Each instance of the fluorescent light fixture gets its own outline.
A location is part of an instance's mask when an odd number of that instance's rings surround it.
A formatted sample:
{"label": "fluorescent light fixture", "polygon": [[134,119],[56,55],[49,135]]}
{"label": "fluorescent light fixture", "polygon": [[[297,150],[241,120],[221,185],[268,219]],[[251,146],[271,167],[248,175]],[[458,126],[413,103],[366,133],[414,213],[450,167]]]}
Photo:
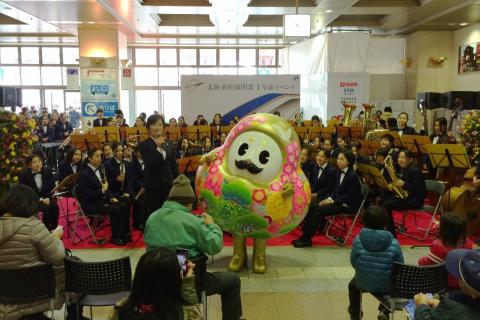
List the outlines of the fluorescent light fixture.
{"label": "fluorescent light fixture", "polygon": [[287,15],[284,15],[284,37],[309,37],[311,34],[311,22],[310,15],[306,14],[291,14]]}
{"label": "fluorescent light fixture", "polygon": [[465,22],[464,22],[459,24],[461,25],[459,26],[465,26],[469,24]]}
{"label": "fluorescent light fixture", "polygon": [[330,9],[329,9],[324,12],[328,13],[332,13],[334,11]]}

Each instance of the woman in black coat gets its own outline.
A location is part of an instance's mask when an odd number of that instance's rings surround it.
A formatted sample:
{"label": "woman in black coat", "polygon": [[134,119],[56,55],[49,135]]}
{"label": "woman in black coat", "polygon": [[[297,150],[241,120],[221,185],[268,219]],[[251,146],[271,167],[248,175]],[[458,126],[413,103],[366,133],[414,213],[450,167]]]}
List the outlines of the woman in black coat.
{"label": "woman in black coat", "polygon": [[139,144],[139,150],[143,159],[145,164],[144,187],[145,191],[144,196],[144,217],[145,221],[153,212],[162,207],[169,194],[172,185],[172,181],[178,176],[178,167],[176,161],[176,153],[172,142],[166,141],[163,134],[165,125],[162,117],[156,113],[148,117],[146,127],[148,131],[149,135],[148,139]]}
{"label": "woman in black coat", "polygon": [[37,155],[31,155],[26,158],[26,169],[19,177],[19,183],[29,186],[36,192],[40,199],[39,202],[39,209],[42,213],[42,220],[48,230],[50,231],[54,229],[58,226],[58,221],[59,209],[56,203],[52,197],[52,190],[54,189],[55,185],[54,179],[51,170],[43,165],[41,158]]}

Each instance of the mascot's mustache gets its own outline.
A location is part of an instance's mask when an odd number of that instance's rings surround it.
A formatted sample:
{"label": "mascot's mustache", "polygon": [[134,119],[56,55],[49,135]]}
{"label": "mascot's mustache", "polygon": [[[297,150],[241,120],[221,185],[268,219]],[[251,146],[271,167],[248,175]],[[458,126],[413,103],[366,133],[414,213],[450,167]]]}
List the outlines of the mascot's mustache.
{"label": "mascot's mustache", "polygon": [[248,172],[252,174],[256,174],[260,173],[263,169],[258,167],[253,163],[251,161],[243,160],[235,160],[235,164],[238,169],[243,170],[245,169],[249,171]]}

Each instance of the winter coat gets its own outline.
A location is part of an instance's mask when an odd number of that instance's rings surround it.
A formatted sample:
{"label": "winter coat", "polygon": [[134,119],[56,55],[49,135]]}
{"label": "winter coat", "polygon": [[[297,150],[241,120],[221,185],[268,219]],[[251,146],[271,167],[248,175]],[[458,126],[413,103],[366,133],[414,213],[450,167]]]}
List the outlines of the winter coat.
{"label": "winter coat", "polygon": [[468,308],[461,304],[449,299],[443,299],[437,307],[434,308],[424,304],[418,306],[415,310],[415,319],[418,320],[475,320],[480,319],[480,314],[476,313],[475,311]]}
{"label": "winter coat", "polygon": [[376,230],[363,228],[360,233],[355,239],[352,248],[350,260],[352,265],[356,271],[355,277],[357,286],[361,289],[369,292],[380,293],[385,293],[389,292],[390,274],[394,262],[404,263],[403,257],[401,249],[398,242],[389,231],[383,230]]}
{"label": "winter coat", "polygon": [[[456,249],[467,249],[471,250],[473,247],[473,242],[468,238],[463,246],[455,247],[445,246],[440,239],[434,240],[430,247],[430,250],[427,256],[421,257],[418,261],[418,265],[432,265],[444,263],[446,256],[451,250]],[[449,275],[448,282],[448,286],[451,288],[457,288],[459,287],[458,283],[458,279],[454,278],[453,276]]]}
{"label": "winter coat", "polygon": [[[26,218],[1,216],[0,219],[0,269],[13,269],[30,267],[42,264],[50,264],[54,267],[56,284],[56,289],[55,308],[60,309],[64,302],[65,275],[64,274],[64,261],[65,251],[62,242],[48,231],[42,222],[35,217]],[[42,300],[37,302],[26,304],[9,305],[0,303],[0,320],[14,320],[26,315],[46,311],[50,309],[49,300]]]}

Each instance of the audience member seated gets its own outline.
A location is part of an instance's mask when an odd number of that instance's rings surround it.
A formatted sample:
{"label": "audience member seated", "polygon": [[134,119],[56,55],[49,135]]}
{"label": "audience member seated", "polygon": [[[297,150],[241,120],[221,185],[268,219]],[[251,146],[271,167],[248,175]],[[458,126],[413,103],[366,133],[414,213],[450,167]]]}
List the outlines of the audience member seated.
{"label": "audience member seated", "polygon": [[169,119],[168,126],[171,127],[177,127],[177,121],[176,119],[172,117],[172,118]]}
{"label": "audience member seated", "polygon": [[[159,247],[166,247],[172,249],[184,248],[189,250],[189,259],[202,254],[215,255],[221,251],[223,244],[223,233],[219,226],[215,224],[211,216],[205,213],[200,217],[195,216],[190,212],[196,199],[190,181],[186,176],[181,174],[173,182],[173,186],[166,202],[147,219],[145,230],[145,242],[147,246],[147,252]],[[206,290],[207,295],[220,294],[222,301],[222,320],[239,320],[242,314],[242,309],[240,293],[240,279],[237,274],[230,272],[207,273]]]}
{"label": "audience member seated", "polygon": [[[467,238],[467,230],[466,221],[458,215],[452,212],[445,212],[440,216],[439,238],[433,241],[433,242],[430,246],[430,251],[427,256],[421,257],[418,262],[419,265],[432,265],[444,263],[447,254],[452,250],[459,248],[472,250],[473,242]],[[458,280],[451,276],[449,276],[448,284],[450,288],[458,288]]]}
{"label": "audience member seated", "polygon": [[[404,260],[400,245],[390,232],[385,230],[389,219],[386,210],[379,206],[370,206],[364,213],[362,220],[364,226],[353,242],[350,260],[352,265],[355,270],[355,275],[348,285],[350,303],[348,309],[351,320],[360,320],[360,300],[361,290],[380,295],[388,294],[390,285],[390,273],[394,262],[404,263]],[[386,313],[383,308],[379,308],[381,312]]]}
{"label": "audience member seated", "polygon": [[38,155],[30,155],[25,159],[26,168],[19,177],[19,183],[26,185],[33,189],[37,194],[39,198],[38,208],[42,213],[42,220],[49,231],[54,230],[58,225],[58,221],[59,209],[56,203],[52,197],[52,191],[55,186],[55,182],[51,170],[43,165],[42,161]]}
{"label": "audience member seated", "polygon": [[292,241],[293,247],[305,247],[312,246],[312,238],[318,228],[323,229],[326,222],[326,217],[339,214],[355,214],[358,210],[362,200],[360,180],[353,168],[354,160],[354,154],[348,150],[339,154],[337,162],[340,172],[335,180],[335,185],[333,191],[329,196],[319,203],[319,208],[315,211],[309,211],[305,219],[302,227],[303,235],[296,240]]}
{"label": "audience member seated", "polygon": [[75,173],[80,170],[82,157],[82,153],[80,149],[76,148],[71,148],[67,153],[65,158],[66,159],[61,162],[60,163],[58,168],[59,170],[59,181],[61,182],[67,177]]}
{"label": "audience member seated", "polygon": [[194,121],[193,125],[195,126],[204,125],[208,125],[208,123],[206,119],[205,120],[203,115],[198,115],[196,120]]}
{"label": "audience member seated", "polygon": [[310,176],[313,170],[314,165],[313,154],[313,148],[309,147],[303,147],[300,152],[300,163],[302,170],[306,177],[310,180]]}
{"label": "audience member seated", "polygon": [[184,116],[179,116],[178,119],[178,125],[181,129],[182,128],[189,126],[186,124]]}
{"label": "audience member seated", "polygon": [[210,137],[204,137],[202,141],[202,149],[201,153],[202,155],[207,154],[211,151],[213,150],[212,145],[212,143]]}
{"label": "audience member seated", "polygon": [[194,147],[191,146],[189,140],[186,138],[182,138],[184,139],[181,139],[180,147],[177,154],[177,159],[181,159],[192,156],[201,154],[201,149]]}
{"label": "audience member seated", "polygon": [[311,125],[315,127],[324,127],[322,120],[318,115],[313,115],[311,118]]}
{"label": "audience member seated", "polygon": [[447,270],[453,277],[457,279],[462,293],[453,299],[446,299],[440,300],[427,297],[424,293],[420,293],[415,296],[415,302],[416,306],[415,315],[415,320],[442,320],[447,319],[470,320],[480,320],[480,250],[474,250],[456,249],[448,252],[445,263]]}
{"label": "audience member seated", "polygon": [[409,135],[416,135],[416,132],[414,128],[409,126],[408,127],[408,122],[409,118],[407,113],[406,112],[402,112],[398,115],[397,119],[398,131],[400,135],[404,135],[402,134]]}
{"label": "audience member seated", "polygon": [[298,127],[303,126],[304,126],[304,123],[302,118],[302,114],[298,112],[298,113],[295,114],[294,119],[294,125]]}
{"label": "audience member seated", "polygon": [[[19,185],[14,187],[0,199],[0,269],[14,269],[25,268],[43,264],[51,264],[54,268],[56,283],[55,309],[60,310],[64,302],[65,277],[63,269],[65,252],[61,239],[64,231],[59,227],[50,233],[41,222],[37,219],[39,198],[29,186]],[[50,309],[49,301],[44,300],[32,303],[9,305],[0,303],[0,319],[6,319],[51,319],[44,316],[42,312]],[[75,315],[76,305],[72,304],[67,307],[68,320],[78,319]]]}
{"label": "audience member seated", "polygon": [[175,251],[165,248],[160,247],[144,254],[140,259],[136,268],[131,291],[128,297],[117,302],[112,314],[108,320],[141,320],[146,319],[198,320],[202,319],[200,311],[198,307],[198,297],[195,290],[193,263],[189,261],[187,264],[187,270],[184,274],[180,267]]}
{"label": "audience member seated", "polygon": [[134,127],[145,127],[145,121],[143,117],[140,116],[136,118],[135,121]]}

